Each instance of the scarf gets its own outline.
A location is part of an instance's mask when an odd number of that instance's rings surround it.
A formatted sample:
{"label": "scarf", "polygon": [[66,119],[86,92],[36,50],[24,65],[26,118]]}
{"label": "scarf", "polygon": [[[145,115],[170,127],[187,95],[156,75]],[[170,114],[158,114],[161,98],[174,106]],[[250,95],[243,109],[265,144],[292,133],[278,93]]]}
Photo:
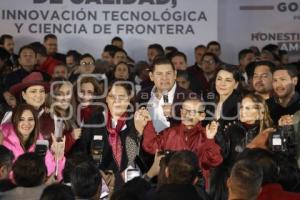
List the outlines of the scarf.
{"label": "scarf", "polygon": [[112,127],[112,116],[110,112],[108,111],[107,117],[107,121],[106,126],[108,133],[109,133],[108,136],[109,143],[112,149],[113,156],[119,168],[121,167],[122,150],[122,146],[119,135],[126,121],[127,113],[125,113],[118,119],[117,124],[115,128]]}

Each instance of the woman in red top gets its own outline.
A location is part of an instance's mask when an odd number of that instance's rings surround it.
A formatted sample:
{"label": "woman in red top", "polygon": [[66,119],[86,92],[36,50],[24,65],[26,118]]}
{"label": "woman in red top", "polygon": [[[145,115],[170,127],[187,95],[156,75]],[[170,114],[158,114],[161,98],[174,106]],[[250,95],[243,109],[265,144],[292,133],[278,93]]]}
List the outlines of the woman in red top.
{"label": "woman in red top", "polygon": [[142,145],[145,151],[149,153],[154,154],[156,150],[171,150],[175,151],[184,150],[189,150],[194,152],[198,157],[199,164],[203,170],[203,174],[207,182],[208,182],[210,168],[218,166],[222,161],[221,150],[214,140],[217,130],[217,123],[213,122],[204,129],[199,122],[203,120],[205,116],[204,109],[200,101],[201,100],[189,99],[184,101],[181,111],[181,123],[173,127],[164,130],[159,134],[156,133],[148,111],[144,107],[135,113],[135,124],[136,128],[140,134],[143,134],[143,141]]}

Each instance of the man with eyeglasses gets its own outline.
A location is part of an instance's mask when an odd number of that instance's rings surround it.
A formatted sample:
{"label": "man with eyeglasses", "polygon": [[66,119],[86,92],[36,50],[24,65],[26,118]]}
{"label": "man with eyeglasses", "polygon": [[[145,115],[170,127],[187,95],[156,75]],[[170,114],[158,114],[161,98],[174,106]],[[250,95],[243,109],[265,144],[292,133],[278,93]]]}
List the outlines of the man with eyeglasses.
{"label": "man with eyeglasses", "polygon": [[191,90],[201,96],[205,100],[207,100],[209,96],[208,94],[212,89],[213,80],[216,74],[218,65],[218,58],[212,53],[205,53],[203,56],[201,61],[201,65],[195,65],[187,69],[190,77],[191,87],[190,85]]}
{"label": "man with eyeglasses", "polygon": [[144,108],[137,111],[135,115],[135,126],[139,134],[143,136],[142,148],[148,153],[153,154],[158,150],[163,150],[161,151],[169,150],[173,151],[188,150],[192,151],[197,155],[199,163],[206,181],[208,181],[210,168],[218,166],[222,162],[221,149],[215,142],[214,138],[217,132],[218,126],[217,122],[214,121],[210,124],[205,127],[207,128],[202,127],[201,122],[205,117],[204,107],[201,101],[197,99],[186,99],[183,103],[181,110],[181,123],[164,130],[158,135],[154,128],[149,112]]}
{"label": "man with eyeglasses", "polygon": [[86,53],[87,54],[83,54],[80,58],[80,65],[72,72],[71,73],[69,79],[72,83],[76,81],[81,74],[92,74],[95,70],[95,61],[94,57],[90,54]]}

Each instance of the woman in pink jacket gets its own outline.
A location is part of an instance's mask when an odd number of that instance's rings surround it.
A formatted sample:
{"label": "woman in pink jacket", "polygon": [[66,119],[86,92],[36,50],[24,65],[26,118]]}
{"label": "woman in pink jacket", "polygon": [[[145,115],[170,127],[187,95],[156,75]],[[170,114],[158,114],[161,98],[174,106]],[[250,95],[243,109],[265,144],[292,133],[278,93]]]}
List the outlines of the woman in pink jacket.
{"label": "woman in pink jacket", "polygon": [[[39,123],[36,111],[31,105],[25,104],[20,104],[13,113],[12,118],[12,122],[7,123],[0,125],[0,132],[2,143],[5,146],[13,152],[15,157],[15,161],[18,157],[26,152],[34,152],[37,140],[43,139],[42,135],[38,132],[39,128]],[[51,151],[47,150],[45,157],[45,163],[47,167],[48,176],[49,176],[56,172],[60,181],[62,172],[65,162],[64,152],[65,142],[65,138],[63,138],[62,142],[57,142],[53,137],[53,142],[51,146]]]}

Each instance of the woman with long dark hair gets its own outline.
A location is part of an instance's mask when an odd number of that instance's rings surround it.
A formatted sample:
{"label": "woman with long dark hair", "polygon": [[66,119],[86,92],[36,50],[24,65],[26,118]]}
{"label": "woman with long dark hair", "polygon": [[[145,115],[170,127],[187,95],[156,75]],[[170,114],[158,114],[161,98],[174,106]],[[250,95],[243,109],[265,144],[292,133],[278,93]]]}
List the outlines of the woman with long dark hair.
{"label": "woman with long dark hair", "polygon": [[[34,152],[35,150],[37,140],[42,140],[43,138],[42,134],[39,131],[39,122],[37,112],[31,105],[25,104],[19,104],[13,112],[12,118],[12,122],[5,123],[0,126],[0,133],[3,138],[2,144],[13,152],[15,160],[21,155],[27,152]],[[63,151],[65,147],[65,138],[63,138],[62,142],[58,142],[54,139],[51,146],[52,154],[50,150],[46,151],[45,159],[45,163],[47,167],[48,175],[53,174],[58,166],[58,171],[59,179],[61,178],[61,172],[64,167],[65,159]],[[58,165],[56,163],[58,160]]]}

